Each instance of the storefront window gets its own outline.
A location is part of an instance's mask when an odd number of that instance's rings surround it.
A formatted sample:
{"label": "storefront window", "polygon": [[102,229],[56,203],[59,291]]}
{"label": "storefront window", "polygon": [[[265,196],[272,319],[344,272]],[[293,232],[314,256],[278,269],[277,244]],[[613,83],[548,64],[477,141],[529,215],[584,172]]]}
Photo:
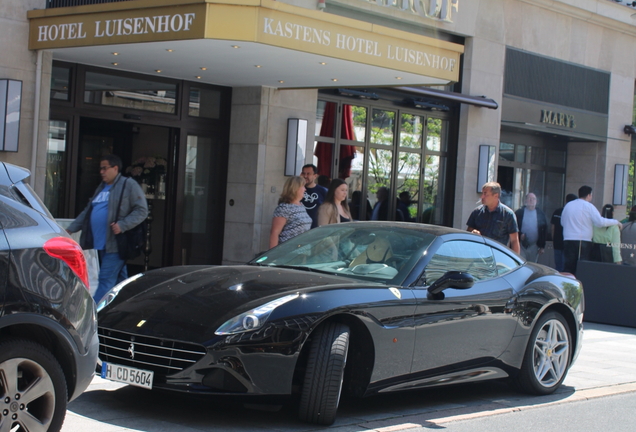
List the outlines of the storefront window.
{"label": "storefront window", "polygon": [[219,90],[192,87],[190,90],[189,115],[195,117],[200,117],[214,119],[220,119],[221,93]]}
{"label": "storefront window", "polygon": [[400,117],[400,146],[408,148],[421,148],[423,131],[423,125],[425,121],[425,117],[402,113]]}
{"label": "storefront window", "polygon": [[514,160],[514,144],[505,143],[501,142],[503,143],[500,143],[499,156],[499,160],[502,161],[508,161],[513,162]]}
{"label": "storefront window", "polygon": [[447,151],[447,139],[448,135],[444,129],[447,127],[448,123],[436,118],[429,118],[427,122],[427,149],[433,151]]}
{"label": "storefront window", "polygon": [[56,66],[52,66],[51,83],[51,99],[61,100],[68,101],[70,93],[70,84],[71,69],[68,67]]}
{"label": "storefront window", "polygon": [[565,168],[566,160],[566,152],[558,150],[548,149],[547,154],[548,155],[547,164],[550,167],[561,168]]}
{"label": "storefront window", "polygon": [[[372,220],[390,220],[394,219],[389,216],[391,183],[392,173],[393,151],[382,149],[371,148],[369,154],[369,166],[367,178],[367,185],[369,200],[374,210],[372,216]],[[378,202],[378,209],[374,208]]]}
{"label": "storefront window", "polygon": [[346,153],[352,153],[353,157],[350,163],[341,159],[338,168],[338,172],[344,173],[344,179],[348,186],[349,194],[349,204],[351,213],[354,220],[367,220],[371,218],[371,209],[370,202],[363,193],[365,154],[365,146],[347,146]]}
{"label": "storefront window", "polygon": [[[448,120],[407,111],[383,109],[375,106],[351,105],[341,102],[319,100],[317,108],[316,145],[314,155],[320,174],[332,175],[345,180],[349,187],[349,204],[355,220],[392,220],[441,224],[445,223],[443,212],[444,184],[447,158]],[[330,165],[335,164],[335,170],[331,172]],[[337,156],[332,152],[336,148]],[[339,111],[343,115],[338,118]]]}
{"label": "storefront window", "polygon": [[[345,110],[347,106],[350,107],[354,133],[352,138],[348,138],[360,142],[364,143],[366,140],[366,130],[367,116],[368,110],[366,107],[350,105],[345,105]],[[342,138],[347,138],[344,132]]]}
{"label": "storefront window", "polygon": [[96,72],[87,71],[85,77],[84,103],[99,105],[174,114],[177,90],[176,84],[167,83],[145,79],[141,79]]}
{"label": "storefront window", "polygon": [[536,165],[541,165],[541,166],[545,165],[545,149],[538,147],[529,147],[528,149],[529,159],[531,164]]}
{"label": "storefront window", "polygon": [[542,209],[546,215],[551,215],[555,210],[563,205],[565,180],[566,152],[562,143],[537,141],[537,145],[524,145],[501,141],[499,151],[499,163],[497,179],[502,188],[501,201],[514,210],[523,207],[526,194],[533,192],[538,198],[538,207]]}
{"label": "storefront window", "polygon": [[394,134],[394,130],[395,112],[377,109],[373,109],[372,114],[371,143],[378,145],[385,145],[389,146],[393,144]]}
{"label": "storefront window", "polygon": [[46,172],[44,198],[44,203],[54,217],[62,217],[64,210],[65,194],[66,182],[65,184],[67,165],[66,151],[67,147],[67,121],[50,120],[49,125],[49,129],[47,145],[47,151]]}

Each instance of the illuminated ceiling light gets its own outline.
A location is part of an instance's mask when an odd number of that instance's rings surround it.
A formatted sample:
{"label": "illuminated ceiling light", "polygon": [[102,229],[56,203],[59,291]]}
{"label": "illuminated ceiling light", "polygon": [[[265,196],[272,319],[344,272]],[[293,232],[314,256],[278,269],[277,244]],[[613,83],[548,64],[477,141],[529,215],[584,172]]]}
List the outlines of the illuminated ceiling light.
{"label": "illuminated ceiling light", "polygon": [[207,70],[207,67],[200,67],[200,69],[204,71]]}
{"label": "illuminated ceiling light", "polygon": [[111,54],[116,56],[120,54],[117,52],[114,52]]}
{"label": "illuminated ceiling light", "polygon": [[328,63],[324,62],[319,62],[320,65],[325,65]]}
{"label": "illuminated ceiling light", "polygon": [[401,77],[397,76],[399,77],[395,77],[395,79],[400,80],[403,78]]}
{"label": "illuminated ceiling light", "polygon": [[196,76],[197,79],[201,79],[203,77],[199,76]]}
{"label": "illuminated ceiling light", "polygon": [[263,66],[259,65],[253,65],[257,68],[261,68]]}
{"label": "illuminated ceiling light", "polygon": [[160,73],[163,71],[161,69],[157,69],[156,71],[155,69],[155,72]]}
{"label": "illuminated ceiling light", "polygon": [[241,47],[237,45],[232,45],[231,47],[237,49]]}
{"label": "illuminated ceiling light", "polygon": [[112,65],[116,66],[119,64],[117,62],[113,62]]}
{"label": "illuminated ceiling light", "polygon": [[336,78],[332,78],[331,81],[336,82],[339,80]]}
{"label": "illuminated ceiling light", "polygon": [[173,49],[166,49],[167,52],[173,52]]}
{"label": "illuminated ceiling light", "polygon": [[278,82],[282,84],[283,82],[284,84],[284,80],[279,80]]}

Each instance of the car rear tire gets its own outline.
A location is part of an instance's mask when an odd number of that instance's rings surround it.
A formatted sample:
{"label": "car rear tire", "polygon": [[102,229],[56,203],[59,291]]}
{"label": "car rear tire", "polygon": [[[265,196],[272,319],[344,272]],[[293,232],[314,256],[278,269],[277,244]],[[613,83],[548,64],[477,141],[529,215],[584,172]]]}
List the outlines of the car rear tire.
{"label": "car rear tire", "polygon": [[312,338],[306,371],[300,399],[299,418],[304,421],[322,425],[332,425],[335,419],[341,393],[349,343],[349,327],[343,324],[334,322],[325,324],[315,331]]}
{"label": "car rear tire", "polygon": [[27,430],[31,432],[60,432],[65,417],[67,404],[67,389],[64,374],[60,365],[50,352],[40,345],[31,341],[18,339],[12,339],[0,343],[0,430],[9,430],[18,425],[20,431]]}
{"label": "car rear tire", "polygon": [[569,369],[571,358],[571,337],[568,325],[562,315],[556,312],[548,312],[539,318],[532,332],[524,357],[520,372],[516,378],[516,384],[523,391],[531,394],[544,395],[553,393],[563,382]]}

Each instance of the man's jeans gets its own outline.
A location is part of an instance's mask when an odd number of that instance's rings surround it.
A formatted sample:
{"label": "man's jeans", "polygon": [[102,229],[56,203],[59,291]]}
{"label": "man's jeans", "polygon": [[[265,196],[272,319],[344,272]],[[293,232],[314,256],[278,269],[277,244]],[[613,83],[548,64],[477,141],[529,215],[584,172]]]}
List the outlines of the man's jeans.
{"label": "man's jeans", "polygon": [[534,244],[530,244],[526,247],[521,246],[521,256],[525,258],[527,261],[532,262],[536,262],[538,261],[539,253],[539,249],[536,243],[532,243]]}
{"label": "man's jeans", "polygon": [[564,271],[576,275],[577,264],[579,260],[590,260],[593,242],[589,241],[574,241],[564,240]]}
{"label": "man's jeans", "polygon": [[93,297],[97,304],[105,294],[118,283],[126,279],[127,277],[127,268],[125,264],[125,261],[120,258],[118,253],[106,253],[101,249],[98,253],[100,264],[99,281],[97,290]]}
{"label": "man's jeans", "polygon": [[564,250],[554,249],[554,255],[555,269],[560,272],[564,272]]}

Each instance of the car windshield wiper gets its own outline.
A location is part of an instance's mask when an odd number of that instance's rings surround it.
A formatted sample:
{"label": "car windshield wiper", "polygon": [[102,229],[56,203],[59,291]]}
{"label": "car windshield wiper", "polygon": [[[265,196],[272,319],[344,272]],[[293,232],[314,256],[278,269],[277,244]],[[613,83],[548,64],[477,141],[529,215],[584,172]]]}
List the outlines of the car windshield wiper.
{"label": "car windshield wiper", "polygon": [[303,270],[307,271],[320,273],[324,274],[337,275],[338,273],[334,271],[328,271],[306,266],[285,265],[273,264],[257,264],[263,266],[270,267],[283,268],[288,269]]}

